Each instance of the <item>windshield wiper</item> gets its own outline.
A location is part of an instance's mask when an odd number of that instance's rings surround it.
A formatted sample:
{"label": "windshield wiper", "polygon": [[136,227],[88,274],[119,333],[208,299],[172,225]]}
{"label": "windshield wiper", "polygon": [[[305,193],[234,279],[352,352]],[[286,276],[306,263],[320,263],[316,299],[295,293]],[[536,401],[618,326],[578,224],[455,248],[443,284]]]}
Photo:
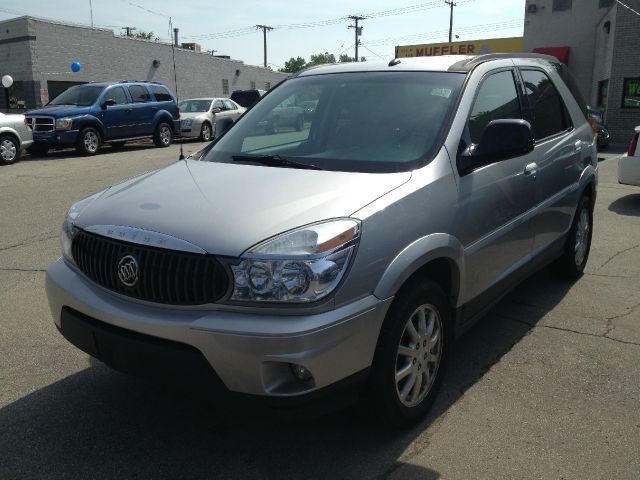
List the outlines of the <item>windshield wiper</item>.
{"label": "windshield wiper", "polygon": [[232,155],[233,160],[238,162],[245,161],[251,161],[259,163],[266,166],[283,167],[303,169],[322,170],[322,168],[316,165],[298,162],[276,155]]}

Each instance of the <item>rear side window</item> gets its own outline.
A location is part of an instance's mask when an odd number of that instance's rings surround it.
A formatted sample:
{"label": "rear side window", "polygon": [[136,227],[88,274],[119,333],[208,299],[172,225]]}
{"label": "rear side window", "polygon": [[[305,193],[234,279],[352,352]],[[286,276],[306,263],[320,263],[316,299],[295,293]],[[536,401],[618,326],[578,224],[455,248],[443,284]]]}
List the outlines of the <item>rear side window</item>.
{"label": "rear side window", "polygon": [[225,107],[229,110],[236,110],[236,107],[231,101],[227,100],[222,101],[224,102]]}
{"label": "rear side window", "polygon": [[531,123],[533,128],[534,138],[537,140],[546,138],[567,130],[570,126],[567,110],[558,92],[548,76],[540,70],[521,70],[525,88],[526,96],[528,103]]}
{"label": "rear side window", "polygon": [[151,101],[151,97],[146,87],[139,85],[130,85],[128,89],[134,103],[140,103],[147,102]]}
{"label": "rear side window", "polygon": [[468,123],[471,139],[473,143],[479,143],[480,139],[485,128],[491,121],[499,119],[518,119],[522,118],[521,110],[517,92],[512,71],[503,71],[491,75],[484,80],[478,92]]}
{"label": "rear side window", "polygon": [[169,91],[166,88],[162,86],[153,86],[152,85],[151,90],[155,97],[157,102],[171,101],[174,99],[173,98]]}
{"label": "rear side window", "polygon": [[128,103],[127,97],[123,87],[117,86],[118,87],[113,87],[108,90],[103,98],[106,99],[111,99],[115,101],[115,103],[119,105]]}

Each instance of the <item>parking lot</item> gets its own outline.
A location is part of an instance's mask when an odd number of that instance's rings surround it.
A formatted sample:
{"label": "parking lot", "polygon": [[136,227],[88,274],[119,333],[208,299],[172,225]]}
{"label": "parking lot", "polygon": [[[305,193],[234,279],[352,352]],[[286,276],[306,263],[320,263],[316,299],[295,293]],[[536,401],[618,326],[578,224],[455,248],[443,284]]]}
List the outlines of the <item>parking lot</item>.
{"label": "parking lot", "polygon": [[[483,478],[599,478],[638,479],[640,470],[640,189],[617,184],[615,153],[607,153],[602,158],[591,255],[585,276],[573,284],[559,282],[543,271],[514,290],[456,345],[454,357],[442,390],[428,419],[409,431],[382,431],[359,405],[318,418],[295,419],[260,409],[229,409],[215,402],[208,403],[116,373],[68,344],[54,327],[44,291],[44,269],[59,256],[59,229],[66,210],[76,200],[120,180],[166,165],[178,159],[179,145],[162,150],[143,143],[85,158],[70,151],[55,152],[44,158],[26,158],[13,166],[0,168],[0,304],[2,308],[0,343],[0,479],[48,478],[385,478],[460,479]],[[203,147],[202,143],[184,142],[185,154]]]}

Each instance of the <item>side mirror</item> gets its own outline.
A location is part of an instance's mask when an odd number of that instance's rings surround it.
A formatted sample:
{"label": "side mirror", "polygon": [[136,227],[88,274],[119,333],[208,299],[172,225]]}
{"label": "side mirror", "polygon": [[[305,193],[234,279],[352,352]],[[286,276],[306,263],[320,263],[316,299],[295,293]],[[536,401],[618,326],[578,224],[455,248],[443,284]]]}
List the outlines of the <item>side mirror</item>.
{"label": "side mirror", "polygon": [[110,98],[104,100],[101,105],[102,108],[105,109],[109,106],[111,106],[116,105],[116,101],[114,99]]}
{"label": "side mirror", "polygon": [[212,109],[212,113],[219,113],[223,110],[221,108],[217,107],[216,107]]}
{"label": "side mirror", "polygon": [[222,135],[234,124],[234,120],[232,118],[228,117],[224,117],[219,119],[216,123],[216,138]]}
{"label": "side mirror", "polygon": [[500,119],[491,121],[484,129],[479,143],[472,145],[463,151],[459,157],[459,165],[463,174],[471,171],[477,168],[501,161],[525,155],[534,150],[534,140],[531,125],[527,121],[520,119]]}

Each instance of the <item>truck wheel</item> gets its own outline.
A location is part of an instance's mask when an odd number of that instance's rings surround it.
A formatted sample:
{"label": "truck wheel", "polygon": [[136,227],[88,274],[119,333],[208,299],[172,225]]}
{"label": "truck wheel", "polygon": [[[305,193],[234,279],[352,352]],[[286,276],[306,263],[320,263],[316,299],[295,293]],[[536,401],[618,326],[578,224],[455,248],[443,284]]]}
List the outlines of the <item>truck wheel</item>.
{"label": "truck wheel", "polygon": [[579,202],[573,222],[567,238],[562,256],[551,265],[551,270],[558,277],[566,279],[574,279],[578,278],[582,275],[588,259],[592,239],[593,211],[590,197],[584,194]]}
{"label": "truck wheel", "polygon": [[92,156],[98,153],[101,145],[101,140],[99,132],[95,128],[91,127],[87,127],[80,132],[76,146],[76,150],[81,154],[88,156]]}
{"label": "truck wheel", "polygon": [[163,148],[171,146],[173,133],[169,123],[161,122],[157,127],[155,131],[153,139],[156,146]]}
{"label": "truck wheel", "polygon": [[396,297],[383,324],[374,357],[370,380],[370,396],[376,417],[393,426],[404,427],[415,423],[427,413],[433,403],[442,382],[451,341],[451,310],[446,296],[442,289],[432,281],[424,279],[407,284]]}
{"label": "truck wheel", "polygon": [[208,122],[204,122],[201,128],[200,136],[200,140],[204,142],[208,142],[209,141],[213,138],[212,134],[212,130],[211,126]]}
{"label": "truck wheel", "polygon": [[0,165],[7,165],[15,163],[18,159],[20,155],[20,147],[18,141],[12,137],[8,135],[0,135]]}

